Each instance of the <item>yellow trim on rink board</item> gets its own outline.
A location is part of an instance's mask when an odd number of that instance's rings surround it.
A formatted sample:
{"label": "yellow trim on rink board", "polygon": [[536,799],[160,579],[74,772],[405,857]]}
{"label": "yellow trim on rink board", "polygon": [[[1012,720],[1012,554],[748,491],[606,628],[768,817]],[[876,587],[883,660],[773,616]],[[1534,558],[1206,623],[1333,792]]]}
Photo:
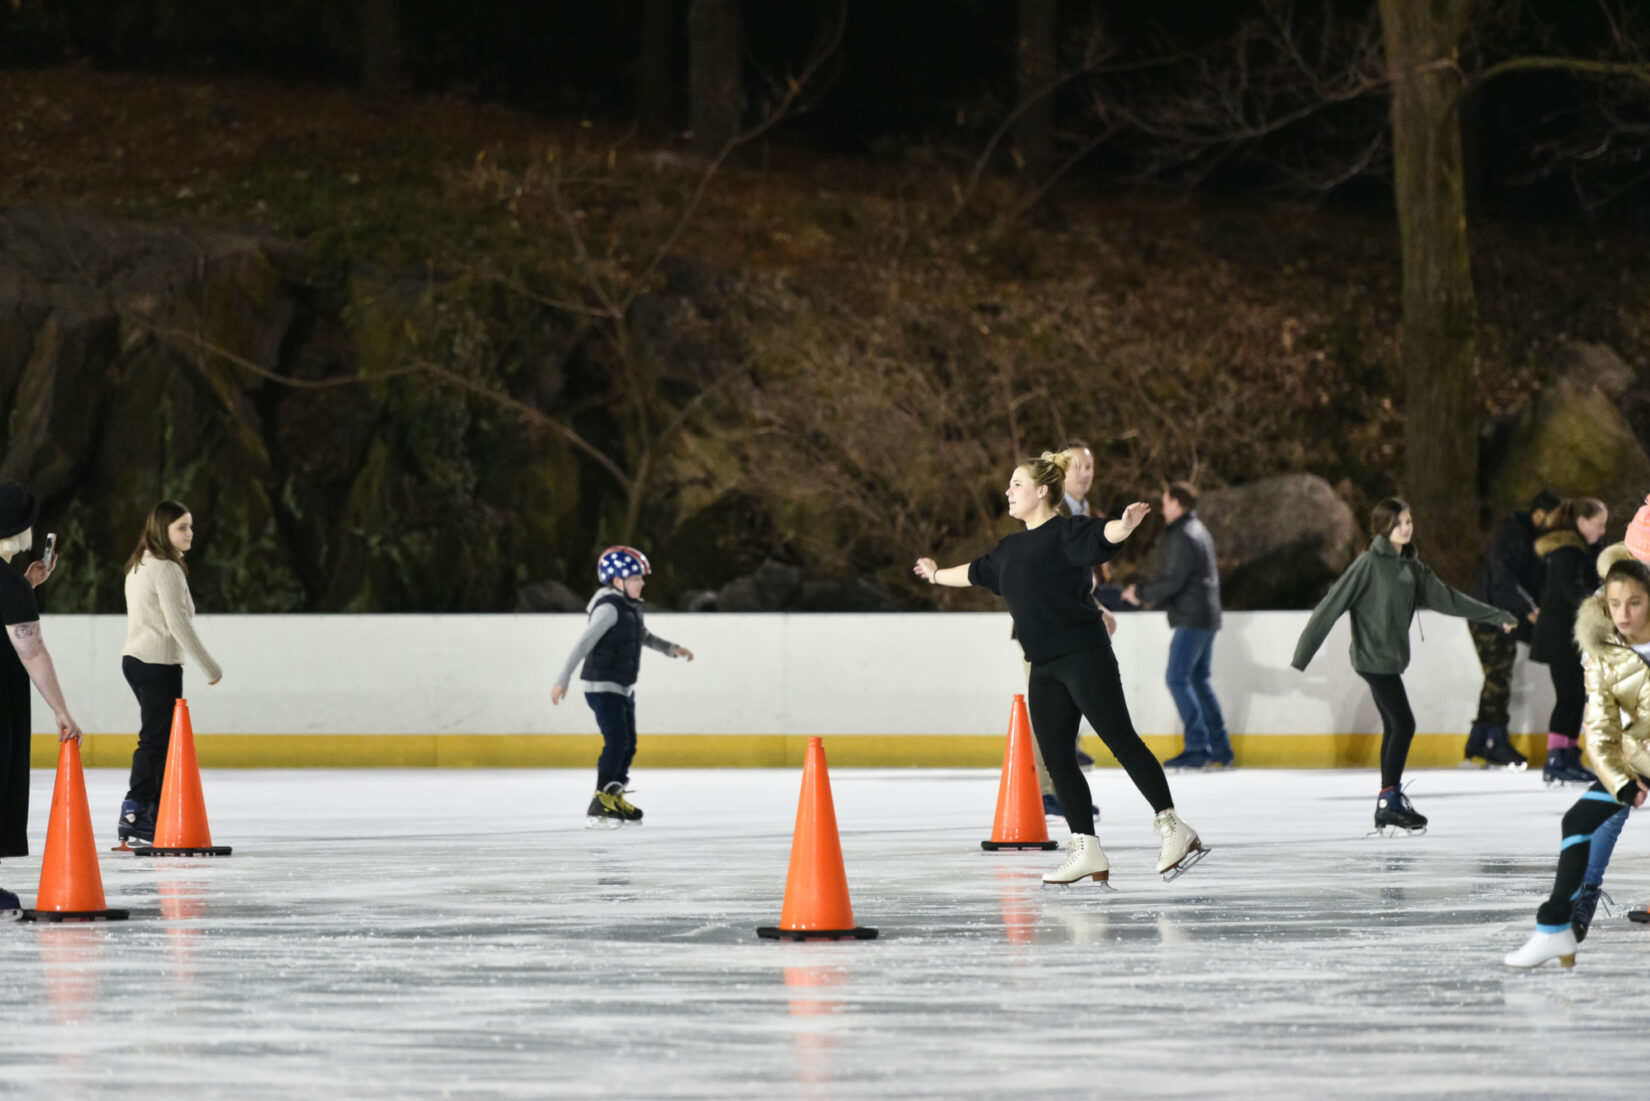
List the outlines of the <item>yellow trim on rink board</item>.
{"label": "yellow trim on rink board", "polygon": [[[204,767],[233,768],[594,768],[602,744],[598,735],[195,735],[198,758]],[[829,763],[836,767],[1000,767],[1004,745],[1003,736],[829,735],[825,740]],[[761,735],[653,735],[641,734],[636,768],[697,767],[801,767],[807,736]],[[1232,738],[1239,766],[1285,768],[1378,767],[1379,734],[1336,734],[1332,735],[1239,735]],[[1407,762],[1410,768],[1447,767],[1460,763],[1466,734],[1417,734]],[[137,738],[131,734],[86,734],[81,757],[86,767],[128,769]],[[31,741],[31,763],[38,768],[54,768],[57,758],[56,736],[36,734]],[[1545,756],[1545,734],[1515,736],[1513,740],[1538,769]],[[1179,736],[1149,735],[1144,739],[1160,760],[1179,752]],[[1116,765],[1095,737],[1084,738],[1084,747],[1103,765]]]}

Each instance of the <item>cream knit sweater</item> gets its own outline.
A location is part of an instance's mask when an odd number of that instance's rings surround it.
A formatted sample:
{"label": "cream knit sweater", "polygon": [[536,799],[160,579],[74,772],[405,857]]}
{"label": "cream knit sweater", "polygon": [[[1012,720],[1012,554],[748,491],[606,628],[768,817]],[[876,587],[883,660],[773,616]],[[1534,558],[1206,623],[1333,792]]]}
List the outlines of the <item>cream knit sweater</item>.
{"label": "cream knit sweater", "polygon": [[145,552],[142,562],[125,577],[125,596],[128,613],[128,635],[122,654],[150,664],[183,665],[185,651],[200,667],[209,682],[221,678],[221,669],[204,647],[193,627],[194,606],[183,570],[177,563]]}

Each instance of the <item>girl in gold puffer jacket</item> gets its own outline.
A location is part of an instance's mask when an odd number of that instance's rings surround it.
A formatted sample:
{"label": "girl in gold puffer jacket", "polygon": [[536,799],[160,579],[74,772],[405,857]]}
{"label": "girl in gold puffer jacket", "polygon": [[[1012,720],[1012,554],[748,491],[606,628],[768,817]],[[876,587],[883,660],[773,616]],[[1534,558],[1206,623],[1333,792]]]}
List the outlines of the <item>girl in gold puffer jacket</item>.
{"label": "girl in gold puffer jacket", "polygon": [[1586,714],[1582,734],[1583,745],[1599,779],[1563,817],[1561,849],[1552,893],[1537,911],[1537,930],[1522,948],[1504,958],[1506,965],[1529,969],[1556,957],[1564,967],[1572,966],[1579,938],[1571,924],[1572,904],[1582,885],[1594,832],[1625,806],[1643,806],[1650,780],[1650,568],[1624,544],[1616,544],[1600,554],[1599,571],[1604,580],[1599,592],[1582,603],[1575,622],[1575,639],[1586,660]]}

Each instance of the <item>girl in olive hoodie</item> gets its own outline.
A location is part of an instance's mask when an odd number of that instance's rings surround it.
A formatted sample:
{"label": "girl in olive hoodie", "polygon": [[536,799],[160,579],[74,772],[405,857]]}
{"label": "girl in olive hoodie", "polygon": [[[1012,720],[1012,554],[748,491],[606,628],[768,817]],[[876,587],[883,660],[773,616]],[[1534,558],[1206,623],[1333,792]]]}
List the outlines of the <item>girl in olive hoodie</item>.
{"label": "girl in olive hoodie", "polygon": [[1425,829],[1427,819],[1415,811],[1399,785],[1416,724],[1400,677],[1409,663],[1409,628],[1417,608],[1425,607],[1441,613],[1514,630],[1517,621],[1511,614],[1476,600],[1444,584],[1417,556],[1412,542],[1413,522],[1408,504],[1392,497],[1373,508],[1371,526],[1374,536],[1369,549],[1357,558],[1319,603],[1299,639],[1291,665],[1303,672],[1338,618],[1348,612],[1351,618],[1353,668],[1368,684],[1382,720],[1381,786],[1375,813],[1376,830],[1392,827],[1413,831]]}

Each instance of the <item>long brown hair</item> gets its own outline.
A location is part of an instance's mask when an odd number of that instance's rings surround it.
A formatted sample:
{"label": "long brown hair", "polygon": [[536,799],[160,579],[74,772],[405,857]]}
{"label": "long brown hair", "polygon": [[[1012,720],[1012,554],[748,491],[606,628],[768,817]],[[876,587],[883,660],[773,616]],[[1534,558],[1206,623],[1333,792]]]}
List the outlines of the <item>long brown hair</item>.
{"label": "long brown hair", "polygon": [[175,562],[187,573],[187,567],[180,552],[172,545],[168,532],[170,525],[191,512],[186,505],[174,500],[164,500],[157,504],[147,517],[144,528],[135,548],[126,565],[125,572],[130,573],[141,564],[145,552]]}
{"label": "long brown hair", "polygon": [[1547,531],[1577,530],[1577,520],[1591,519],[1606,511],[1606,506],[1602,501],[1591,497],[1579,497],[1566,500],[1549,512],[1546,527]]}
{"label": "long brown hair", "polygon": [[1396,526],[1402,513],[1410,509],[1409,504],[1400,498],[1393,497],[1382,500],[1372,509],[1370,525],[1372,534],[1378,536],[1389,536]]}

